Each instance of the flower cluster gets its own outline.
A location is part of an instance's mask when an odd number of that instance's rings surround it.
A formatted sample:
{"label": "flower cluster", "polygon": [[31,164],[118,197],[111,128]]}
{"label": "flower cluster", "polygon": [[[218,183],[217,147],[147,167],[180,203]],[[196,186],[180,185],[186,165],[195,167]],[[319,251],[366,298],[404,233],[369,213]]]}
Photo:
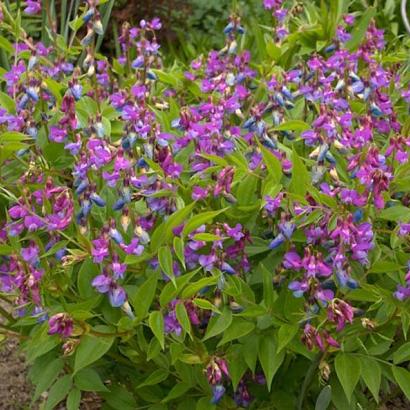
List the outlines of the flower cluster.
{"label": "flower cluster", "polygon": [[[363,288],[377,280],[370,276],[385,266],[398,274],[383,281],[395,304],[410,297],[410,272],[403,273],[403,260],[407,258],[410,229],[408,175],[410,138],[403,124],[402,106],[408,114],[409,90],[400,77],[395,66],[383,63],[384,34],[371,21],[358,48],[351,45],[354,15],[344,15],[325,47],[318,46],[308,58],[288,56],[290,49],[282,53],[282,62],[267,68],[252,63],[252,53],[241,46],[245,30],[238,15],[232,15],[224,31],[225,47],[194,59],[187,70],[165,71],[157,38],[160,20],[141,21],[137,28],[124,23],[119,36],[119,58],[110,60],[95,52],[95,38],[104,32],[97,1],[87,0],[81,19],[85,33],[77,45],[83,52],[82,66],[73,64],[58,47],[35,43],[24,35],[15,44],[15,60],[3,77],[14,104],[0,108],[1,133],[20,142],[13,154],[5,158],[4,167],[14,168],[11,184],[8,176],[0,193],[8,200],[7,215],[0,231],[0,256],[0,289],[11,296],[22,318],[36,317],[39,327],[48,317],[48,335],[61,335],[66,353],[81,352],[82,336],[118,337],[118,351],[114,356],[141,364],[142,374],[147,360],[156,359],[155,363],[201,363],[212,391],[211,403],[233,400],[241,407],[250,406],[252,388],[272,382],[271,355],[275,355],[278,370],[284,359],[283,334],[273,326],[296,326],[303,344],[289,348],[308,357],[311,349],[337,353],[364,307],[356,301],[375,301]],[[290,14],[281,0],[264,0],[264,7],[272,12],[273,20],[270,43],[276,49],[287,43]],[[255,358],[232,364],[233,350],[249,348],[256,339]],[[40,2],[26,1],[26,14],[38,14]],[[292,317],[287,317],[288,295],[299,309]],[[396,260],[389,246],[400,251]],[[170,361],[160,349],[172,352]],[[377,267],[380,254],[386,264]],[[228,398],[230,382],[236,386]]]}

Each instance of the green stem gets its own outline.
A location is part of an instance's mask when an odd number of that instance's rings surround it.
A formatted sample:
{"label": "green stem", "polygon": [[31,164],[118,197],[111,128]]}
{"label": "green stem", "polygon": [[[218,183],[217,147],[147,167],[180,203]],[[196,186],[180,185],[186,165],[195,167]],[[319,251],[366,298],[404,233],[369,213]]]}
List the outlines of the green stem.
{"label": "green stem", "polygon": [[322,352],[317,354],[317,355],[311,364],[306,373],[301,389],[298,399],[298,403],[297,408],[299,410],[303,410],[303,405],[305,398],[306,393],[309,386],[313,378],[315,371],[317,368],[325,352]]}

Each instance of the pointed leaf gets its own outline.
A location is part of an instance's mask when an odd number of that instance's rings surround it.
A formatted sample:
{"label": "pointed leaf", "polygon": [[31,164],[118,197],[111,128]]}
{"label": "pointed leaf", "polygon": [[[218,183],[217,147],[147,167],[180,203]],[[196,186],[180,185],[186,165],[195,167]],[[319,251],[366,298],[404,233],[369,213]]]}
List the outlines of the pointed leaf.
{"label": "pointed leaf", "polygon": [[377,402],[379,402],[379,393],[381,381],[381,368],[379,363],[374,359],[370,357],[361,357],[361,372],[362,372],[361,376],[367,386]]}
{"label": "pointed leaf", "polygon": [[221,333],[231,325],[232,319],[232,313],[230,309],[226,308],[222,311],[222,314],[213,316],[209,322],[208,325],[205,336],[203,339],[203,341],[207,340]]}
{"label": "pointed leaf", "polygon": [[351,397],[356,385],[359,380],[361,373],[361,366],[360,361],[357,357],[344,353],[339,353],[336,357],[335,361],[335,365],[336,373],[342,386],[348,400],[350,401]]}
{"label": "pointed leaf", "polygon": [[272,383],[273,378],[277,371],[281,365],[284,359],[285,355],[284,351],[277,353],[277,349],[274,340],[273,336],[264,336],[260,341],[258,353],[259,360],[266,378],[268,390],[270,391]]}
{"label": "pointed leaf", "polygon": [[76,350],[74,365],[74,373],[78,372],[81,369],[93,363],[102,357],[111,347],[114,341],[114,337],[110,336],[98,336],[86,335],[81,338],[80,343]]}
{"label": "pointed leaf", "polygon": [[399,386],[403,392],[406,396],[409,401],[410,399],[410,372],[407,370],[401,367],[393,366],[392,369],[393,375]]}
{"label": "pointed leaf", "polygon": [[330,385],[326,385],[321,391],[317,399],[315,406],[315,410],[327,410],[331,401],[332,394],[332,390]]}
{"label": "pointed leaf", "polygon": [[155,311],[150,313],[149,320],[149,325],[152,331],[159,342],[162,348],[163,350],[164,348],[165,339],[164,334],[164,321],[162,313],[158,311]]}

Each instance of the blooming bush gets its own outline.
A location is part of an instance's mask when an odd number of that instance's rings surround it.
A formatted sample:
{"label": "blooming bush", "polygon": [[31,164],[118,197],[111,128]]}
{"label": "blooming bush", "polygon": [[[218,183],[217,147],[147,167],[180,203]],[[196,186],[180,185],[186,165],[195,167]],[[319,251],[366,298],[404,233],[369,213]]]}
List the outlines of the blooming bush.
{"label": "blooming bush", "polygon": [[35,387],[34,402],[47,390],[45,409],[52,409],[64,399],[69,410],[79,408],[83,392],[97,392],[107,409],[193,409],[230,408],[325,409],[330,405],[338,409],[372,408],[401,389],[410,400],[410,343],[407,338],[410,322],[409,74],[405,40],[398,40],[392,53],[374,22],[375,8],[349,14],[346,1],[333,2],[329,7],[270,0],[262,2],[273,18],[271,27],[242,27],[239,16],[232,15],[225,29],[225,48],[196,58],[186,70],[179,63],[164,68],[156,35],[161,28],[160,20],[141,21],[138,27],[124,25],[118,39],[121,55],[113,60],[95,52],[95,43],[104,30],[97,2],[89,0],[79,8],[79,16],[69,23],[74,34],[67,43],[55,27],[48,27],[48,43],[34,42],[25,32],[24,15],[42,13],[41,1],[23,2],[22,10],[2,5],[0,42],[11,67],[1,69],[0,118],[1,231],[0,236],[1,329],[6,335],[19,334],[31,368],[30,375]]}

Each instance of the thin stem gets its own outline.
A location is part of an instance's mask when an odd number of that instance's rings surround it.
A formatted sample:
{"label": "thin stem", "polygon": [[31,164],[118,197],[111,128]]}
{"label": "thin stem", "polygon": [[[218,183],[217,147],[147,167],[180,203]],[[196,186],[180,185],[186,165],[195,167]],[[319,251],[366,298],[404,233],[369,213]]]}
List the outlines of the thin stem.
{"label": "thin stem", "polygon": [[320,352],[322,353],[318,353],[308,369],[305,376],[301,389],[298,399],[298,403],[297,408],[298,410],[302,410],[304,409],[303,405],[305,398],[306,392],[313,378],[315,371],[317,368],[321,360],[325,353],[326,352]]}

